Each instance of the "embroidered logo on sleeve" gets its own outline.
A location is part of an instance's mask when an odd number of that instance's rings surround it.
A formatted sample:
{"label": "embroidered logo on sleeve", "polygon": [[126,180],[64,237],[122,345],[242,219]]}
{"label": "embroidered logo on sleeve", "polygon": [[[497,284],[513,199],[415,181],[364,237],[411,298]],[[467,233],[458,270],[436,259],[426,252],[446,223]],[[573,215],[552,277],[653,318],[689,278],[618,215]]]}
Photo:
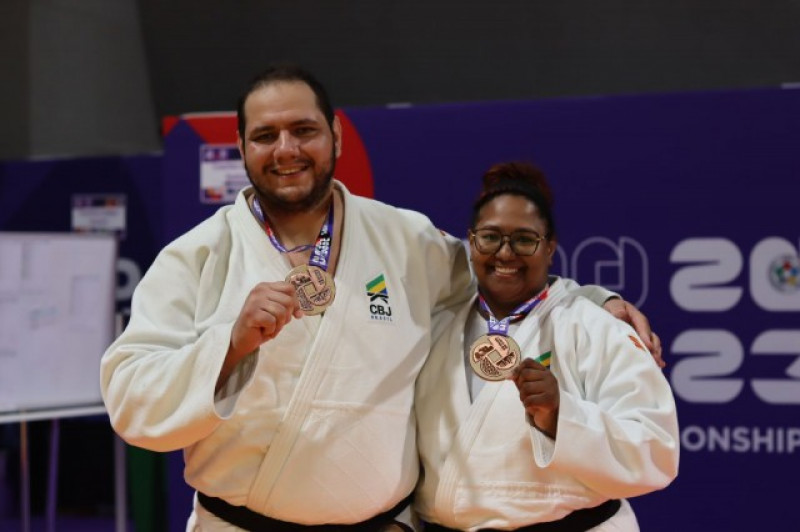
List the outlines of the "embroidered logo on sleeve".
{"label": "embroidered logo on sleeve", "polygon": [[635,347],[643,351],[646,351],[640,340],[635,336],[633,335],[628,335],[628,338],[631,340]]}
{"label": "embroidered logo on sleeve", "polygon": [[551,362],[551,351],[548,351],[533,359],[549,369]]}
{"label": "embroidered logo on sleeve", "polygon": [[392,322],[392,310],[389,303],[389,296],[384,275],[380,274],[372,280],[366,283],[366,292],[369,299],[369,305],[370,319],[378,321]]}

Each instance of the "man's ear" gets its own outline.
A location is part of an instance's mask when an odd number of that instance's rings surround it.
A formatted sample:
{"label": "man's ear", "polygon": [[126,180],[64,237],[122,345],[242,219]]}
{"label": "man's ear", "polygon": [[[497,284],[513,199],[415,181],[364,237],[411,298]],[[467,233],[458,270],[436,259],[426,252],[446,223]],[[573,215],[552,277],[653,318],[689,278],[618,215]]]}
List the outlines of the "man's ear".
{"label": "man's ear", "polygon": [[244,162],[245,156],[245,150],[243,140],[238,130],[237,131],[236,135],[237,139],[237,145],[240,155],[241,158]]}
{"label": "man's ear", "polygon": [[337,159],[341,156],[342,150],[342,129],[340,121],[338,116],[334,116],[332,127],[334,144],[334,152]]}

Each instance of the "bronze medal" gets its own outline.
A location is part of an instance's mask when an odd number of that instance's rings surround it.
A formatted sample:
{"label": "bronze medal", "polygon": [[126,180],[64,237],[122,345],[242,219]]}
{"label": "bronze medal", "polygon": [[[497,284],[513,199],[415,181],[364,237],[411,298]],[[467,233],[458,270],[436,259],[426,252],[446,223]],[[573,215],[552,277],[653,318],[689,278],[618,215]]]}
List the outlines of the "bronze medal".
{"label": "bronze medal", "polygon": [[514,339],[509,336],[497,334],[484,334],[471,345],[469,359],[471,367],[478,376],[489,381],[498,381],[503,380],[510,376],[521,361],[521,349]]}
{"label": "bronze medal", "polygon": [[303,264],[292,269],[286,277],[286,281],[292,284],[295,288],[301,309],[305,315],[316,315],[325,311],[333,302],[335,295],[335,286],[333,278],[326,270],[313,265]]}

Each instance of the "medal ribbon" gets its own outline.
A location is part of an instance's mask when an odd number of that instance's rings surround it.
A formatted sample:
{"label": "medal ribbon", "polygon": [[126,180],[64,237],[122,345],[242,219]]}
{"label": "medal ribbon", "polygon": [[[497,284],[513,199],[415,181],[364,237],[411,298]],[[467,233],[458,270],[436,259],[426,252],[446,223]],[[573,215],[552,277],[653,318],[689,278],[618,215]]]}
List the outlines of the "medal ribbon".
{"label": "medal ribbon", "polygon": [[489,317],[487,320],[489,335],[498,335],[507,336],[510,323],[523,318],[535,308],[539,303],[547,298],[548,292],[547,287],[540,293],[523,303],[508,316],[500,320],[496,319],[486,302],[483,296],[479,293],[479,306]]}
{"label": "medal ribbon", "polygon": [[263,224],[268,237],[273,246],[279,251],[283,253],[289,253],[299,251],[303,251],[314,248],[309,261],[309,265],[316,266],[326,271],[332,244],[333,208],[333,201],[331,201],[331,206],[317,238],[314,244],[306,244],[297,246],[289,250],[279,242],[269,224],[257,198],[254,198],[253,205],[253,211],[256,216]]}

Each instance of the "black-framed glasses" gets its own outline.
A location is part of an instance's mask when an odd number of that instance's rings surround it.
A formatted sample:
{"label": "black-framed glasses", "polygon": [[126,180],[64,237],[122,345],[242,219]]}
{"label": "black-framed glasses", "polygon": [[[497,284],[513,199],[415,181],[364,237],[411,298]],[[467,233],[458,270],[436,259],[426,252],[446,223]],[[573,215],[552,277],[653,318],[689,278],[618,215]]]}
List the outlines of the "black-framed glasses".
{"label": "black-framed glasses", "polygon": [[514,253],[521,256],[528,256],[532,255],[536,252],[541,241],[546,238],[533,231],[523,230],[514,231],[508,235],[494,229],[477,229],[475,230],[470,230],[470,236],[477,250],[483,254],[493,254],[500,250],[507,239],[511,248]]}

